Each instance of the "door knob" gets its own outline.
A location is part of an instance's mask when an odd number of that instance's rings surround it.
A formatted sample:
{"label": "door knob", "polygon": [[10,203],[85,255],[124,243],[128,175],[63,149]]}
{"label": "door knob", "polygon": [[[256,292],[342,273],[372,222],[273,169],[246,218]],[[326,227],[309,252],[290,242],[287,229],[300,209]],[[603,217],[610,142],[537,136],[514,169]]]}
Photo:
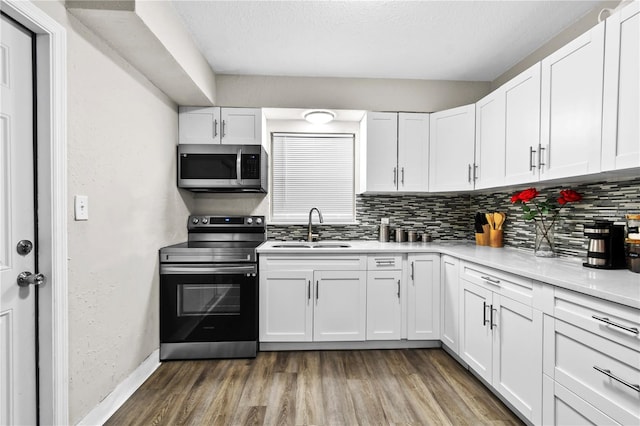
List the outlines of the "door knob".
{"label": "door knob", "polygon": [[39,286],[46,283],[46,277],[40,273],[34,274],[28,271],[24,271],[19,274],[17,278],[17,284],[22,287],[25,287],[31,285]]}
{"label": "door knob", "polygon": [[32,251],[33,247],[33,243],[31,241],[27,240],[22,240],[17,243],[16,249],[19,254],[24,256],[28,254]]}

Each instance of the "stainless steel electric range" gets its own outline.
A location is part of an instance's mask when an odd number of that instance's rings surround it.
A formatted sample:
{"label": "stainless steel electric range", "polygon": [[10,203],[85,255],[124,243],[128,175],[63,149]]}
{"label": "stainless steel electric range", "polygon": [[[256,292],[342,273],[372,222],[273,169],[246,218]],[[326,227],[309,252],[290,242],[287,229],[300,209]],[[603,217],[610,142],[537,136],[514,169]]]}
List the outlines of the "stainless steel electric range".
{"label": "stainless steel electric range", "polygon": [[257,351],[258,319],[258,269],[256,249],[266,238],[266,227],[263,216],[210,216],[198,215],[189,217],[187,242],[160,249],[160,360],[256,357]]}

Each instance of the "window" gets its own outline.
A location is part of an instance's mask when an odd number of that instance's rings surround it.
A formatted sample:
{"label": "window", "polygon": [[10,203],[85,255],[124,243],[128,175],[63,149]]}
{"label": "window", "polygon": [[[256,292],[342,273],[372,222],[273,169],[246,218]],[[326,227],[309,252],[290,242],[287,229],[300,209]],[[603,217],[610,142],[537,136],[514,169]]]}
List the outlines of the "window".
{"label": "window", "polygon": [[315,206],[321,211],[325,223],[348,223],[355,222],[354,167],[354,134],[306,134],[274,133],[271,152],[272,166],[271,219],[274,222],[289,223],[307,223],[310,209]]}

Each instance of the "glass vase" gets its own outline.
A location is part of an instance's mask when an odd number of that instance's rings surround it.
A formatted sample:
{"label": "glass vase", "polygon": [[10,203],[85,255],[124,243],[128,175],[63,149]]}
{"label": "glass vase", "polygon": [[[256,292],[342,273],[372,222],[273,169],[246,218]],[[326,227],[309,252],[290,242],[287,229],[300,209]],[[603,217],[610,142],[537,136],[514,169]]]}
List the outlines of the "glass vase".
{"label": "glass vase", "polygon": [[556,257],[557,255],[554,239],[554,222],[547,222],[535,221],[535,231],[534,254],[538,257]]}

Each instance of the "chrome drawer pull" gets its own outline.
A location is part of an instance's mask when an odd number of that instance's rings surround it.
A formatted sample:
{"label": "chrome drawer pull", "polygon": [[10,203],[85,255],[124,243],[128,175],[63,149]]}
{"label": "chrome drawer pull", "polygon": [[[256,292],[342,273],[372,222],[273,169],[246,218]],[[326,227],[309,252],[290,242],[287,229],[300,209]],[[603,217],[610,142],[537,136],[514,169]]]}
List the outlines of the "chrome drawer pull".
{"label": "chrome drawer pull", "polygon": [[612,374],[610,370],[604,369],[597,366],[593,366],[594,369],[617,381],[626,386],[629,387],[637,392],[640,392],[640,385],[636,384],[632,384]]}
{"label": "chrome drawer pull", "polygon": [[376,260],[376,265],[382,266],[387,265],[395,265],[395,261],[393,260]]}
{"label": "chrome drawer pull", "polygon": [[500,283],[500,280],[492,278],[488,276],[481,276],[481,278],[491,283],[498,284]]}
{"label": "chrome drawer pull", "polygon": [[610,325],[620,328],[624,330],[635,334],[639,334],[639,332],[638,328],[633,327],[629,327],[615,323],[609,320],[609,318],[603,317],[599,317],[595,315],[592,315],[592,318]]}

